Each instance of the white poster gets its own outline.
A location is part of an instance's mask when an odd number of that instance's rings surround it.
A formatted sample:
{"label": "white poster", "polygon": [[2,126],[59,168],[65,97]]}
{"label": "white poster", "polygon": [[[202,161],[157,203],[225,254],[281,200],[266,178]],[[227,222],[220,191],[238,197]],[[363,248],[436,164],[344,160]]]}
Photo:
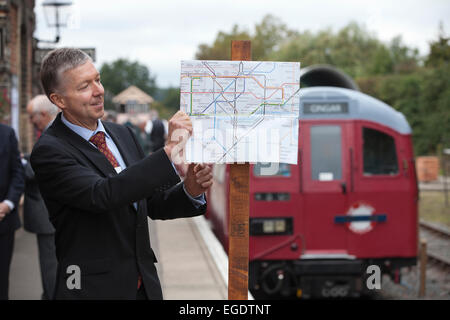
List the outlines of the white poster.
{"label": "white poster", "polygon": [[222,163],[269,162],[297,164],[298,144],[298,131],[300,76],[300,62],[225,61],[209,61],[192,60],[181,62],[180,109],[190,116],[193,122],[194,133],[187,143],[186,152],[186,161],[191,162]]}

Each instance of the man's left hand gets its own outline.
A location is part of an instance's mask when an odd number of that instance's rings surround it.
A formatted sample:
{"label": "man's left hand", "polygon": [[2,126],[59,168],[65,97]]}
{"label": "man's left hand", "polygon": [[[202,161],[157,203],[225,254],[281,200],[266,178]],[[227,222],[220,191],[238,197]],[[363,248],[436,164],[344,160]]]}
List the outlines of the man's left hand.
{"label": "man's left hand", "polygon": [[192,163],[189,164],[184,182],[186,191],[194,198],[199,196],[205,192],[209,188],[210,188],[213,182],[212,177],[212,165],[208,164],[196,164]]}

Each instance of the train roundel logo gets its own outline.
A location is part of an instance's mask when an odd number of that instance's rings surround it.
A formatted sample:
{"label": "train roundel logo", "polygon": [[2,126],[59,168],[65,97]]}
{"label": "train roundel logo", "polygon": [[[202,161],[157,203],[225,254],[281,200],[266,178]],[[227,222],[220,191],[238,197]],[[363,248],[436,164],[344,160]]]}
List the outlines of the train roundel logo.
{"label": "train roundel logo", "polygon": [[[347,213],[348,216],[355,216],[359,217],[370,216],[375,212],[375,208],[368,204],[363,202],[357,202],[352,204],[349,209]],[[368,219],[364,221],[351,221],[348,225],[349,229],[353,232],[359,234],[363,234],[371,231],[374,227],[374,223]]]}

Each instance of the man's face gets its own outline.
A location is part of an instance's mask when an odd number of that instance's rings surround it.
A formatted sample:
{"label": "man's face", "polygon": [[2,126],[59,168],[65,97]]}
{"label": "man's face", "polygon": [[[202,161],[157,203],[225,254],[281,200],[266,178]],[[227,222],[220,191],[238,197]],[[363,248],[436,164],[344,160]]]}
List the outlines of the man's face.
{"label": "man's face", "polygon": [[52,93],[50,96],[55,104],[62,109],[65,117],[71,123],[87,128],[91,130],[95,130],[97,126],[97,120],[103,116],[104,112],[104,89],[100,81],[100,75],[90,60],[85,63],[75,68],[65,71],[60,77],[61,83],[57,93]]}
{"label": "man's face", "polygon": [[34,128],[40,131],[43,131],[51,119],[47,112],[34,112],[33,107],[31,101],[27,106],[26,110],[29,117],[30,124],[31,123],[34,127]]}

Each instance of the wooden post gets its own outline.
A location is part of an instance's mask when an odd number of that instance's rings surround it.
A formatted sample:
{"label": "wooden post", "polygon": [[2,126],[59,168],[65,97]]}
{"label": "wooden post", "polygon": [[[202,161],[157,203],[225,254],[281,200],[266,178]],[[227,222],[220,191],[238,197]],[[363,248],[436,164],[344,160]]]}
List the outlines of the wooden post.
{"label": "wooden post", "polygon": [[426,239],[420,239],[420,253],[419,251],[420,257],[420,282],[419,293],[419,297],[425,297],[426,291],[426,275],[427,255],[427,243]]}
{"label": "wooden post", "polygon": [[[242,164],[230,164],[230,181],[229,204],[230,211],[229,224],[229,248],[228,252],[229,264],[228,295],[229,300],[248,300],[248,282],[249,238],[249,162]],[[251,60],[251,41],[232,41],[231,48],[231,60],[244,61]]]}

